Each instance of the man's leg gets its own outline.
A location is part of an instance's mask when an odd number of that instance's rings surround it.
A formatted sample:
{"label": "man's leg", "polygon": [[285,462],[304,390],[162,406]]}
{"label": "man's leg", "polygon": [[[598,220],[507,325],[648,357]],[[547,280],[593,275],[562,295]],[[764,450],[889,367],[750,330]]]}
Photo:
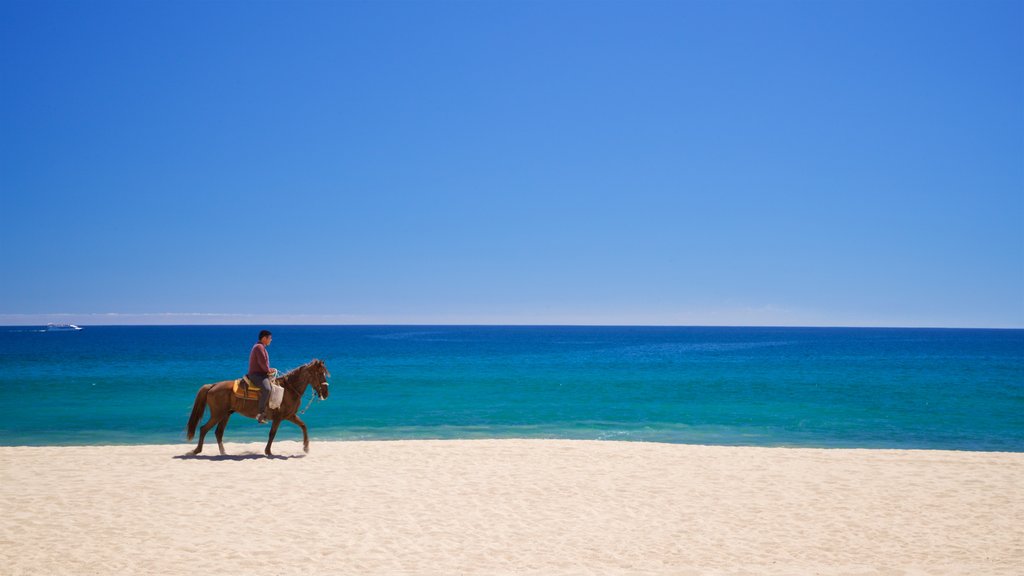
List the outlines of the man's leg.
{"label": "man's leg", "polygon": [[261,389],[260,392],[258,415],[258,419],[261,423],[265,420],[267,407],[271,390],[271,385],[269,377],[259,380],[259,384]]}

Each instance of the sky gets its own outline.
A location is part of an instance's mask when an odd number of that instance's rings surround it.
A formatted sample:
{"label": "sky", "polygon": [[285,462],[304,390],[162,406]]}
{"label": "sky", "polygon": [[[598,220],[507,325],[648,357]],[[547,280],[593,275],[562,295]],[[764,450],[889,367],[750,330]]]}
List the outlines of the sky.
{"label": "sky", "polygon": [[1017,1],[632,1],[72,2],[0,0],[0,324],[499,324],[1024,327],[1024,3]]}

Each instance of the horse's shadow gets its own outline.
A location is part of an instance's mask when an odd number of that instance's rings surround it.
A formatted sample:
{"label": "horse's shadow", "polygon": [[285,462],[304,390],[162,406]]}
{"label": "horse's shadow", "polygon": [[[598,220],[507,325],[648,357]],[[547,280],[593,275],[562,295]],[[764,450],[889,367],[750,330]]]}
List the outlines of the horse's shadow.
{"label": "horse's shadow", "polygon": [[201,454],[197,455],[189,453],[173,456],[173,459],[190,460],[195,459],[213,461],[234,461],[257,460],[267,459],[280,460],[288,460],[292,459],[305,458],[307,454],[283,455],[278,455],[266,456],[265,454],[252,452],[242,454],[214,455],[207,455]]}

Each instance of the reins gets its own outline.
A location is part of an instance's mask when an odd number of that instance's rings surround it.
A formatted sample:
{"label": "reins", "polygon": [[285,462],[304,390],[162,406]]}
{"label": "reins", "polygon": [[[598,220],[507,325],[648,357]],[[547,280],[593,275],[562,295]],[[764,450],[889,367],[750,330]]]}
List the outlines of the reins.
{"label": "reins", "polygon": [[318,398],[318,394],[315,388],[311,392],[311,398],[301,412],[298,413],[303,416],[308,409],[309,409],[313,402],[315,400]]}
{"label": "reins", "polygon": [[291,383],[289,378],[295,370],[294,370],[287,373],[276,379],[284,382],[284,388],[292,392],[301,397],[297,390],[294,389]]}
{"label": "reins", "polygon": [[[294,372],[298,371],[305,366],[301,366],[285,374],[277,379],[285,381],[285,388],[296,394],[299,398],[301,403],[302,394],[300,394],[286,378],[290,378]],[[318,399],[319,393],[314,385],[308,385],[311,389],[311,397],[309,401],[299,414],[300,415],[304,415],[306,411],[310,408],[314,400]]]}

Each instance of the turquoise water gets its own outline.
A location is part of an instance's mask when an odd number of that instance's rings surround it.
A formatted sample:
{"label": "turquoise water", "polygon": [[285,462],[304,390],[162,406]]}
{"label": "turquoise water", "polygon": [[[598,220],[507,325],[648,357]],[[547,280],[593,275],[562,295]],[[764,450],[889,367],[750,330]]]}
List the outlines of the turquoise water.
{"label": "turquoise water", "polygon": [[[270,351],[272,366],[289,370],[315,357],[325,360],[332,373],[330,399],[314,403],[304,417],[314,439],[482,438],[570,438],[631,440],[728,445],[921,448],[1024,451],[1024,330],[631,327],[277,326]],[[42,332],[38,328],[0,327],[0,384],[6,393],[6,416],[0,423],[0,445],[34,445],[168,443],[184,442],[184,427],[198,386],[243,375],[258,326],[212,327],[87,327],[79,332]],[[266,440],[267,428],[235,415],[225,436],[228,441]],[[277,439],[300,439],[299,429],[285,422]]]}

